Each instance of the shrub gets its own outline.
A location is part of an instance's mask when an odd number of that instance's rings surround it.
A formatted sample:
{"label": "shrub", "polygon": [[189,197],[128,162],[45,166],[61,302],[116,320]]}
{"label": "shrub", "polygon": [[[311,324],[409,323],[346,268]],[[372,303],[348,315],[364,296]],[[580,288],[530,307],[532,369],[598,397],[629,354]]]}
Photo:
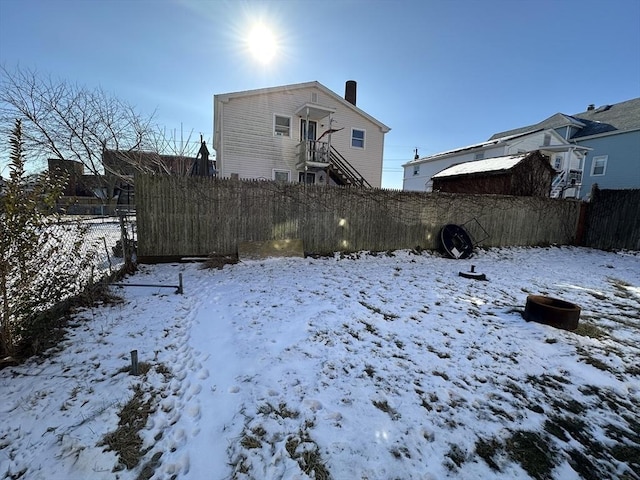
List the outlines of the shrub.
{"label": "shrub", "polygon": [[84,281],[82,271],[87,268],[91,253],[84,247],[85,231],[80,223],[64,223],[58,214],[53,213],[56,199],[60,196],[65,179],[45,173],[28,176],[25,171],[21,122],[17,120],[10,136],[10,176],[0,197],[0,356],[14,355],[20,345],[37,345],[37,340],[47,328],[47,311],[65,298],[79,291]]}

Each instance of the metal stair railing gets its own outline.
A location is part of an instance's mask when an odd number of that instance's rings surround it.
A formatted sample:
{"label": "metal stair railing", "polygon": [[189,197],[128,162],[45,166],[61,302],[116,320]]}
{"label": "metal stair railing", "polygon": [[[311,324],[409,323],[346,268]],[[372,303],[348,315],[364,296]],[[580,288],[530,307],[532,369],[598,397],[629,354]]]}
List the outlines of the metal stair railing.
{"label": "metal stair railing", "polygon": [[329,152],[330,164],[330,168],[335,170],[337,174],[343,176],[351,184],[372,189],[372,185],[348,162],[332,145]]}

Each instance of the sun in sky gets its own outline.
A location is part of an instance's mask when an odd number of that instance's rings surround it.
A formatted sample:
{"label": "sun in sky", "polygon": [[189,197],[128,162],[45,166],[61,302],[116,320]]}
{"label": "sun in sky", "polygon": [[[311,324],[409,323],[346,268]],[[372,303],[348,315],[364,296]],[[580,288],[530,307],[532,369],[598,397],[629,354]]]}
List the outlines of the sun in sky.
{"label": "sun in sky", "polygon": [[274,58],[277,52],[278,48],[277,40],[271,28],[264,24],[260,23],[255,25],[250,29],[247,41],[250,54],[259,62],[266,65],[270,63]]}

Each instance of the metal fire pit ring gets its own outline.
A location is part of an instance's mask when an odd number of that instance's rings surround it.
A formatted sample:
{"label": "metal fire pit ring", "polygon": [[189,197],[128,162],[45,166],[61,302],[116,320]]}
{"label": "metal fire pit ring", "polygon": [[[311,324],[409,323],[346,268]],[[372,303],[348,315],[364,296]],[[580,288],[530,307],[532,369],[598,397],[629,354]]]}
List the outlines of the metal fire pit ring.
{"label": "metal fire pit ring", "polygon": [[524,315],[525,321],[532,321],[548,325],[565,330],[575,330],[578,326],[578,324],[581,308],[574,304],[560,299],[539,295],[530,295],[527,297]]}

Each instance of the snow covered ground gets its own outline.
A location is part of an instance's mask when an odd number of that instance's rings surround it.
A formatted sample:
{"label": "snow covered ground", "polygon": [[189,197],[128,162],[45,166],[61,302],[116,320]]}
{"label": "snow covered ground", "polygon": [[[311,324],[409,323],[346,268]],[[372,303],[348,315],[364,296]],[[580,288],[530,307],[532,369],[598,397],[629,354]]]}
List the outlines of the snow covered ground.
{"label": "snow covered ground", "polygon": [[[222,269],[201,269],[199,264],[143,266],[127,283],[177,285],[179,272],[184,276],[184,295],[177,295],[172,288],[144,287],[112,288],[125,301],[78,312],[61,347],[25,364],[0,370],[0,477],[11,479],[332,479],[337,480],[541,478],[567,479],[640,479],[640,256],[569,247],[492,249],[478,252],[470,259],[456,262],[433,253],[403,251],[377,255],[361,254],[318,259],[275,259],[227,265]],[[562,298],[583,307],[579,329],[573,333],[522,320],[527,294],[541,294]],[[490,280],[483,282],[458,277],[472,264]],[[135,377],[128,372],[131,350],[137,350],[142,374]]]}

